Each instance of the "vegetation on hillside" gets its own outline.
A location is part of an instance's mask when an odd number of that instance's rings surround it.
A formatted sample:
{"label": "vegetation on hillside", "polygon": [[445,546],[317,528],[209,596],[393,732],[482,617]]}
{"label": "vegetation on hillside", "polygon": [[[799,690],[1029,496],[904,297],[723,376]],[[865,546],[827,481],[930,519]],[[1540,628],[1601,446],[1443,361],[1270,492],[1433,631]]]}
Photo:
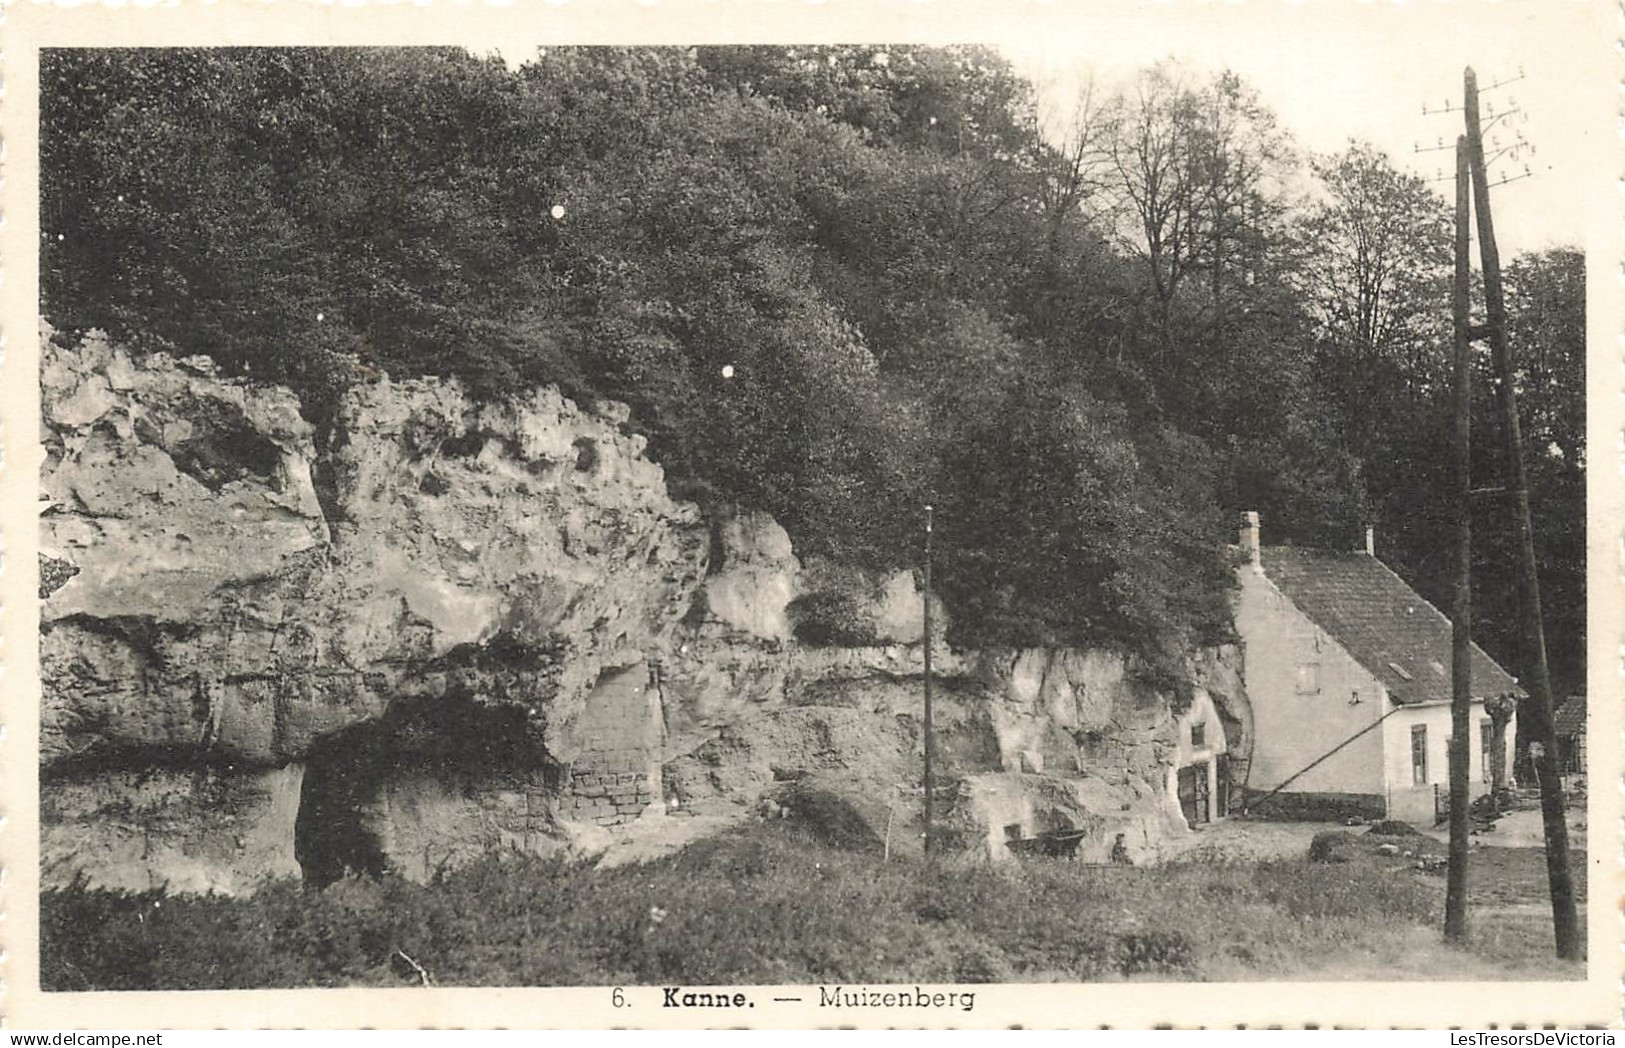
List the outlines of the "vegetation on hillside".
{"label": "vegetation on hillside", "polygon": [[[344,880],[314,892],[284,881],[245,899],[65,890],[41,896],[41,984],[56,991],[422,984],[423,971],[439,986],[1059,982],[1156,978],[1182,981],[1305,978],[1408,979],[1577,977],[1584,969],[1550,958],[1550,933],[1538,919],[1497,914],[1462,950],[1439,945],[1440,878],[1376,856],[1367,841],[1348,862],[1327,865],[1303,858],[1229,862],[1211,859],[1154,868],[1092,867],[1047,858],[996,865],[967,858],[935,862],[830,847],[808,827],[775,821],[751,824],[648,863],[596,871],[591,865],[494,856],[423,886],[393,878]],[[1539,849],[1488,849],[1474,859],[1479,894],[1533,911],[1545,885]]]}
{"label": "vegetation on hillside", "polygon": [[[236,373],[293,384],[319,422],[345,385],[374,373],[456,375],[483,396],[538,382],[629,402],[653,452],[689,495],[768,509],[788,527],[800,551],[882,568],[916,563],[922,504],[937,506],[941,582],[960,643],[1111,643],[1154,655],[1225,634],[1227,571],[1220,552],[1240,508],[1263,511],[1269,540],[1355,543],[1361,522],[1377,521],[1387,557],[1435,598],[1448,593],[1448,216],[1442,198],[1366,144],[1326,157],[1305,156],[1254,90],[1232,74],[1197,78],[1169,62],[1085,91],[1060,119],[999,54],[983,48],[845,47],[546,50],[517,69],[451,49],[53,50],[42,55],[42,309],[60,330],[105,329],[137,348],[209,354]],[[1558,249],[1516,260],[1509,271],[1555,664],[1563,687],[1583,679],[1583,257]],[[1481,635],[1489,650],[1519,666],[1505,507],[1487,499],[1479,509]],[[1477,417],[1483,487],[1502,476],[1488,395]]]}

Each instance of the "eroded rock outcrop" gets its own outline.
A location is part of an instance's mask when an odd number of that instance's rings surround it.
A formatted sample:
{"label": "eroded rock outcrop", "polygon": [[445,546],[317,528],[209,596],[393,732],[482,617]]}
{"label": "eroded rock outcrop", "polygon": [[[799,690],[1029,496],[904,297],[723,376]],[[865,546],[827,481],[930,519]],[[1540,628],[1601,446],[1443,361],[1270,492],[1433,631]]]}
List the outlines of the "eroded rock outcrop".
{"label": "eroded rock outcrop", "polygon": [[[45,507],[42,514],[43,836],[45,882],[241,892],[260,877],[301,874],[321,883],[351,870],[391,870],[420,879],[489,851],[592,853],[659,821],[769,810],[839,818],[898,849],[918,846],[923,595],[912,572],[878,575],[823,561],[800,562],[782,528],[765,514],[701,510],[673,498],[621,405],[582,407],[546,388],[495,405],[471,402],[454,381],[379,381],[354,388],[319,434],[287,390],[220,376],[204,359],[131,358],[101,339],[44,348]],[[1152,857],[1185,826],[1166,783],[1175,705],[1119,655],[1076,651],[934,652],[941,823],[949,840],[1000,856],[1007,833],[1087,829],[1084,855],[1101,859],[1119,833],[1135,857]],[[1215,651],[1194,655],[1188,676],[1246,718],[1231,657]]]}
{"label": "eroded rock outcrop", "polygon": [[[802,811],[838,803],[847,818],[865,821],[874,836],[901,850],[919,847],[923,693],[922,594],[908,571],[882,577],[818,560],[803,566],[775,538],[776,523],[756,520],[769,541],[736,523],[717,535],[715,564],[747,565],[759,601],[778,601],[791,594],[790,619],[806,594],[830,595],[865,646],[819,646],[783,641],[781,631],[754,626],[777,621],[769,607],[743,613],[690,617],[661,664],[663,785],[678,810],[708,812],[743,799],[762,798],[770,811]],[[933,656],[939,823],[949,843],[1004,857],[1006,835],[1087,828],[1080,856],[1104,862],[1120,832],[1132,860],[1154,860],[1187,827],[1165,780],[1175,744],[1176,701],[1136,675],[1132,660],[1120,654],[1062,649],[956,652],[943,646],[939,637]],[[1187,674],[1195,688],[1211,684],[1218,701],[1244,705],[1244,697],[1223,674],[1234,654],[1212,651],[1197,654]],[[783,550],[777,558],[762,556],[763,548]]]}
{"label": "eroded rock outcrop", "polygon": [[[1103,862],[1119,832],[1135,860],[1156,859],[1168,838],[1185,832],[1185,823],[1165,780],[1174,745],[1175,712],[1169,697],[1136,678],[1124,656],[1066,650],[955,653],[942,648],[934,657],[934,729],[940,823],[950,844],[1002,857],[1005,837],[1065,829],[1088,829],[1081,856]],[[669,719],[686,724],[687,732],[669,735],[664,787],[686,810],[756,795],[780,804],[811,786],[859,800],[874,819],[893,823],[895,848],[919,847],[923,653],[918,644],[856,649],[793,649],[757,656],[738,690],[665,691]],[[702,719],[683,702],[689,693],[706,696]],[[691,657],[704,664],[707,647],[690,645]]]}
{"label": "eroded rock outcrop", "polygon": [[[46,844],[59,880],[79,872],[95,883],[132,883],[130,854],[146,855],[144,880],[183,887],[236,885],[266,867],[255,848],[211,842],[203,859],[185,818],[137,817],[117,826],[103,814],[124,804],[130,775],[162,767],[183,772],[164,792],[164,811],[209,803],[186,776],[253,777],[302,765],[317,741],[428,702],[522,707],[537,766],[569,764],[580,744],[572,728],[602,675],[642,664],[683,616],[704,574],[709,538],[695,506],[672,500],[618,405],[587,411],[548,389],[496,406],[470,404],[455,384],[430,380],[362,385],[345,400],[323,450],[289,391],[220,377],[205,360],[131,359],[102,339],[69,348],[45,343],[42,376],[45,444],[41,548],[50,590],[42,598],[42,759],[47,795],[75,802],[46,807]],[[534,804],[494,817],[476,789],[457,790],[492,845],[563,835]]]}

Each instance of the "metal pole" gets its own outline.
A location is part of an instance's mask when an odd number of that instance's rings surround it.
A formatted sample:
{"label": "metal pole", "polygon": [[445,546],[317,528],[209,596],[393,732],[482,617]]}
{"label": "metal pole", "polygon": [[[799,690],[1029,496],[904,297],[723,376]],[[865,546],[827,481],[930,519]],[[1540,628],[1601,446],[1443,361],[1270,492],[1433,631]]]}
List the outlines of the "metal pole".
{"label": "metal pole", "polygon": [[925,505],[924,592],[923,642],[924,646],[924,710],[923,714],[924,792],[924,851],[928,858],[934,854],[933,753],[932,702],[932,616],[931,612],[932,590],[932,505]]}
{"label": "metal pole", "polygon": [[1498,401],[1507,448],[1508,480],[1514,503],[1525,640],[1530,701],[1523,706],[1529,715],[1535,772],[1540,786],[1547,869],[1553,914],[1556,954],[1563,959],[1578,959],[1582,945],[1569,862],[1569,845],[1553,728],[1551,686],[1544,639],[1537,568],[1515,388],[1515,376],[1509,347],[1499,258],[1490,211],[1475,75],[1470,67],[1465,72],[1465,117],[1481,255],[1488,327],[1498,380]]}
{"label": "metal pole", "polygon": [[1469,783],[1471,687],[1471,518],[1471,364],[1469,330],[1470,235],[1469,230],[1469,161],[1466,135],[1458,137],[1457,150],[1454,257],[1455,269],[1452,293],[1454,368],[1453,386],[1455,451],[1456,568],[1452,612],[1452,730],[1448,760],[1450,809],[1447,883],[1444,931],[1446,940],[1465,943],[1468,934],[1467,903],[1469,836]]}

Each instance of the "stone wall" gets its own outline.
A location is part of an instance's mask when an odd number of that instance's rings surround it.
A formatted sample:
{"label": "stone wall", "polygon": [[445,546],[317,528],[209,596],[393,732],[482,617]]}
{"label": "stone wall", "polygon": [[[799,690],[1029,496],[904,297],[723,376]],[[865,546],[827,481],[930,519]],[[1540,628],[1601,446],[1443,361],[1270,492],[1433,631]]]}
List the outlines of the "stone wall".
{"label": "stone wall", "polygon": [[360,826],[373,837],[384,860],[383,869],[420,882],[485,855],[505,852],[547,856],[565,851],[552,809],[556,791],[543,777],[516,777],[495,781],[475,776],[412,772],[386,779],[365,810]]}
{"label": "stone wall", "polygon": [[[924,657],[919,623],[924,596],[907,571],[881,577],[819,561],[803,566],[772,533],[778,526],[765,518],[753,523],[766,537],[735,526],[714,536],[720,572],[749,571],[748,584],[708,585],[707,591],[750,592],[766,602],[805,592],[838,593],[872,646],[818,647],[783,640],[773,608],[742,608],[734,600],[727,615],[712,614],[706,604],[672,637],[676,645],[663,662],[664,786],[681,810],[704,811],[763,799],[798,809],[810,789],[870,824],[875,841],[888,835],[900,850],[919,846]],[[951,651],[938,640],[933,656],[939,828],[954,844],[1004,859],[1007,827],[1026,835],[1061,829],[1086,829],[1080,857],[1105,862],[1119,833],[1134,861],[1156,861],[1187,829],[1167,779],[1177,751],[1177,701],[1143,680],[1133,660],[1119,653],[1065,649]],[[1233,648],[1193,653],[1185,675],[1235,721],[1237,738],[1251,728]]]}
{"label": "stone wall", "polygon": [[642,663],[603,674],[594,688],[580,717],[573,721],[569,743],[574,751],[557,805],[560,817],[611,826],[632,820],[652,805],[658,807],[661,801],[659,752],[662,721],[659,691],[647,665]]}

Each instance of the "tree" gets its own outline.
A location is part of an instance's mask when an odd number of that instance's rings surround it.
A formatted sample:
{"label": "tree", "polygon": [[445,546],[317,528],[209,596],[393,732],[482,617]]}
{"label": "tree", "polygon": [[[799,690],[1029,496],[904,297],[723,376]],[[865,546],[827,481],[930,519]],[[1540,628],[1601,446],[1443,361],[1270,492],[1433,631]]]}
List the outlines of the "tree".
{"label": "tree", "polygon": [[[1549,661],[1556,701],[1585,687],[1586,647],[1586,565],[1585,260],[1582,251],[1562,247],[1519,256],[1504,269],[1504,285],[1537,553]],[[1485,593],[1487,641],[1516,667],[1522,659],[1515,586],[1510,570],[1514,539],[1501,502],[1483,507]],[[1486,362],[1480,383],[1486,391],[1475,423],[1487,435],[1500,429],[1489,393],[1495,379]],[[1493,440],[1479,465],[1486,487],[1496,485],[1505,474],[1499,442]]]}
{"label": "tree", "polygon": [[1179,646],[1222,635],[1228,573],[1219,553],[1227,508],[1264,508],[1279,520],[1344,516],[1367,470],[1319,419],[1311,315],[1297,303],[1288,194],[1294,151],[1257,95],[1230,75],[1193,81],[1166,63],[1121,93],[1086,96],[1062,139],[1041,136],[1031,87],[986,48],[548,48],[518,70],[453,49],[289,49],[48,52],[43,66],[44,308],[60,328],[104,327],[142,347],[212,355],[228,370],[295,385],[318,423],[357,369],[457,377],[478,399],[549,381],[575,397],[625,400],[671,483],[687,497],[769,510],[787,526],[799,550],[886,569],[914,564],[920,504],[938,505],[948,590],[961,643],[1112,645],[1167,664]]}
{"label": "tree", "polygon": [[235,51],[167,49],[51,51],[42,66],[42,150],[45,232],[43,295],[66,328],[101,326],[142,345],[210,354],[232,369],[294,384],[314,407],[327,400],[358,357],[405,374],[452,368],[487,388],[508,388],[519,374],[512,358],[487,352],[522,306],[546,294],[546,269],[527,263],[534,244],[545,241],[550,167],[515,163],[511,152],[525,123],[518,82],[503,66],[454,49],[267,49]]}
{"label": "tree", "polygon": [[1386,156],[1368,144],[1355,142],[1339,155],[1319,159],[1312,165],[1326,196],[1303,223],[1302,236],[1315,247],[1305,273],[1306,289],[1316,303],[1321,328],[1323,365],[1338,401],[1343,432],[1365,456],[1373,447],[1375,426],[1388,422],[1371,409],[1402,394],[1432,393],[1441,387],[1445,366],[1441,317],[1447,317],[1447,285],[1452,219],[1443,199],[1420,179],[1397,171]]}
{"label": "tree", "polygon": [[1171,61],[1144,70],[1110,105],[1105,148],[1115,173],[1115,190],[1122,202],[1123,243],[1143,260],[1152,312],[1154,367],[1170,409],[1187,415],[1214,392],[1205,377],[1215,369],[1233,367],[1258,333],[1257,314],[1293,325],[1292,309],[1280,314],[1279,274],[1291,266],[1290,242],[1285,229],[1290,203],[1285,191],[1296,156],[1290,140],[1254,90],[1233,73],[1224,72],[1204,81],[1192,81]]}
{"label": "tree", "polygon": [[1126,199],[1133,229],[1128,242],[1143,255],[1150,286],[1158,308],[1165,363],[1177,353],[1171,329],[1173,301],[1195,263],[1200,190],[1197,185],[1195,127],[1198,104],[1196,95],[1176,66],[1166,61],[1139,74],[1131,90],[1119,94],[1115,101],[1110,150],[1119,190]]}
{"label": "tree", "polygon": [[1517,346],[1520,377],[1519,397],[1524,431],[1530,447],[1544,457],[1583,469],[1585,458],[1585,260],[1583,252],[1568,246],[1517,256],[1504,273],[1511,342]]}
{"label": "tree", "polygon": [[1314,309],[1316,378],[1323,390],[1330,436],[1361,464],[1367,504],[1382,537],[1383,555],[1424,593],[1448,604],[1452,513],[1439,494],[1450,489],[1447,470],[1451,438],[1448,386],[1451,341],[1448,327],[1452,216],[1443,199],[1421,180],[1398,171],[1382,152],[1356,141],[1342,152],[1313,162],[1321,195],[1297,230],[1304,245],[1300,284]]}

